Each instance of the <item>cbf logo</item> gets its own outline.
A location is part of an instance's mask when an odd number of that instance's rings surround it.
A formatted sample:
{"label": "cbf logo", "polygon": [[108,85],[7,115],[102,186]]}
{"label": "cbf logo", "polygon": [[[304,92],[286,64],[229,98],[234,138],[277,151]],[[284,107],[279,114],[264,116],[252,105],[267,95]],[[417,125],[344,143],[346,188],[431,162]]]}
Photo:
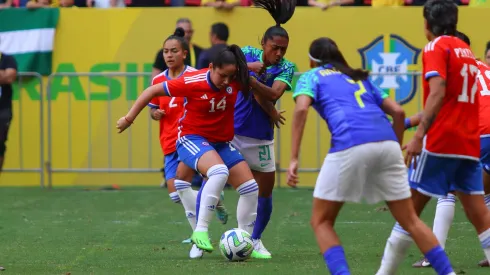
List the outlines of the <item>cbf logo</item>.
{"label": "cbf logo", "polygon": [[405,75],[379,75],[379,73],[384,74],[395,73],[404,73],[417,70],[417,61],[421,50],[413,46],[398,35],[391,34],[391,35],[380,36],[365,47],[358,50],[361,56],[363,68],[369,70],[373,73],[378,73],[377,75],[372,75],[371,79],[373,83],[390,94],[393,94],[396,101],[401,104],[407,104],[414,96],[417,89],[417,77],[409,74]]}

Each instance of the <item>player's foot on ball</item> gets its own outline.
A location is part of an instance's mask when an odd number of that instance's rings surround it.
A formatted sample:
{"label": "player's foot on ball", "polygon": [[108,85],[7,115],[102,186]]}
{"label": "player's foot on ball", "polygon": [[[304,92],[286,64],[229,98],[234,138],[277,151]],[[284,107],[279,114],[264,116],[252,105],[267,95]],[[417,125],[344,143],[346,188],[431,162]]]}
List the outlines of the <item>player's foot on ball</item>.
{"label": "player's foot on ball", "polygon": [[192,259],[201,258],[203,255],[203,250],[199,249],[196,244],[193,244],[189,253],[189,257]]}
{"label": "player's foot on ball", "polygon": [[190,238],[184,240],[183,239],[182,244],[188,244],[192,243],[192,239]]}
{"label": "player's foot on ball", "polygon": [[253,240],[254,248],[254,249],[251,255],[252,258],[261,259],[270,259],[272,258],[271,254],[264,246],[261,240],[260,239],[258,240]]}
{"label": "player's foot on ball", "polygon": [[485,260],[480,261],[478,265],[481,267],[490,267],[489,261],[487,259],[483,259]]}
{"label": "player's foot on ball", "polygon": [[417,268],[431,267],[431,265],[429,261],[425,258],[422,259],[413,264],[412,267]]}
{"label": "player's foot on ball", "polygon": [[210,239],[208,233],[209,232],[194,232],[192,236],[192,242],[197,245],[197,247],[207,252],[212,252],[214,249],[210,241]]}

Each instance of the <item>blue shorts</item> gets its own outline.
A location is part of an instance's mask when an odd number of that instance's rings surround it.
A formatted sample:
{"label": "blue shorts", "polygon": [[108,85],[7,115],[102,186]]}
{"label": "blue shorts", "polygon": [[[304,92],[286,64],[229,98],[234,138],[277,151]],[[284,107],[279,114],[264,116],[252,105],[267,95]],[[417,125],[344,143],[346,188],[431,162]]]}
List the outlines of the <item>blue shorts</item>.
{"label": "blue shorts", "polygon": [[480,161],[482,165],[483,170],[487,173],[490,174],[490,137],[482,137],[484,138],[480,138],[481,147],[480,150]]}
{"label": "blue shorts", "polygon": [[472,195],[483,194],[482,169],[480,162],[465,159],[435,156],[423,151],[419,157],[417,163],[417,169],[410,168],[409,173],[409,179],[410,187],[426,195],[434,197],[446,197],[450,191],[457,191]]}
{"label": "blue shorts", "polygon": [[[164,156],[164,166],[165,180],[167,181],[171,179],[175,179],[176,175],[176,173],[179,163],[180,163],[177,151],[176,151],[172,153]],[[200,175],[196,174],[193,178],[192,184],[195,185],[200,185],[202,182],[202,178]]]}
{"label": "blue shorts", "polygon": [[205,153],[209,151],[214,150],[218,153],[221,158],[226,166],[230,169],[237,164],[242,161],[244,161],[244,159],[238,150],[234,148],[230,142],[218,143],[210,143],[204,138],[200,136],[196,135],[187,135],[180,138],[177,142],[177,150],[180,160],[190,167],[197,171],[197,164],[201,156]]}

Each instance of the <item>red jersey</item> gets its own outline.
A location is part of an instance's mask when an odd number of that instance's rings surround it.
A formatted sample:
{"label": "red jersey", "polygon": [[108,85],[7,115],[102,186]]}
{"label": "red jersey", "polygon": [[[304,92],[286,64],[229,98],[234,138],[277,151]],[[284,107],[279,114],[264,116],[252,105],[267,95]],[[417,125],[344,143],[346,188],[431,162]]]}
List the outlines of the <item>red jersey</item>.
{"label": "red jersey", "polygon": [[477,61],[479,69],[479,73],[477,77],[477,81],[478,89],[480,97],[480,103],[479,101],[480,106],[479,110],[480,110],[479,122],[480,128],[480,137],[490,137],[490,89],[489,91],[490,85],[490,67],[481,61]]}
{"label": "red jersey", "polygon": [[209,70],[208,68],[189,73],[182,77],[164,82],[164,87],[165,91],[169,96],[176,97],[186,97],[185,112],[179,123],[179,138],[186,135],[198,135],[203,137],[210,142],[228,142],[232,140],[234,136],[234,112],[236,99],[240,88],[237,82],[232,82],[227,88],[220,90],[212,84],[209,78]]}
{"label": "red jersey", "polygon": [[428,152],[438,155],[444,155],[448,157],[464,158],[478,161],[480,154],[479,121],[479,98],[477,94],[477,84],[476,80],[478,69],[474,55],[468,45],[458,38],[451,36],[440,36],[427,44],[424,49],[423,56],[424,92],[423,96],[424,107],[430,92],[429,81],[431,77],[441,76],[446,82],[445,87],[446,91],[441,108],[425,137],[425,148]]}
{"label": "red jersey", "polygon": [[[160,126],[159,130],[160,134],[160,143],[164,155],[170,154],[176,151],[176,145],[178,130],[178,122],[184,113],[184,103],[185,99],[180,97],[174,97],[160,96],[152,99],[148,105],[151,108],[157,108],[165,111],[165,114],[160,121]],[[154,77],[152,81],[152,85],[165,82],[165,81],[169,80],[168,74],[168,70],[165,71]],[[196,71],[196,69],[187,65],[181,75],[186,73]]]}

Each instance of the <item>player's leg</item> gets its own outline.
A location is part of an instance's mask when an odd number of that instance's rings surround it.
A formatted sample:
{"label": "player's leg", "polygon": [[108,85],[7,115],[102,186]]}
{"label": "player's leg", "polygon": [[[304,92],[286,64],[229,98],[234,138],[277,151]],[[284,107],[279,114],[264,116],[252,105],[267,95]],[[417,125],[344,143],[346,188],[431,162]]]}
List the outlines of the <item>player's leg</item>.
{"label": "player's leg", "polygon": [[[228,213],[227,209],[224,204],[224,191],[222,191],[220,195],[220,199],[217,204],[216,207],[216,216],[217,218],[223,225],[227,223],[229,214]],[[200,202],[202,190],[204,186],[206,183],[206,179],[202,177],[202,183],[200,188],[197,194],[196,209],[196,219],[197,219],[199,212]]]}
{"label": "player's leg", "polygon": [[460,160],[460,166],[456,173],[456,185],[457,194],[464,208],[466,215],[475,228],[476,230],[487,260],[490,260],[490,211],[486,206],[483,194],[484,194],[482,174],[482,168],[481,164],[475,161],[467,160]]}
{"label": "player's leg", "polygon": [[[454,218],[455,211],[456,197],[454,192],[450,192],[446,197],[438,199],[436,209],[433,225],[433,232],[438,240],[442,248],[445,249],[445,245],[450,228]],[[422,258],[411,266],[418,268],[421,267],[431,267],[430,262],[426,258]]]}
{"label": "player's leg", "polygon": [[12,115],[10,111],[2,111],[0,115],[0,174],[2,170],[4,162],[5,153],[7,148],[6,147],[7,138],[10,124],[12,117]]}
{"label": "player's leg", "polygon": [[237,215],[238,227],[252,234],[252,232],[256,220],[257,210],[257,205],[258,187],[248,166],[240,152],[230,143],[222,143],[215,146],[216,149],[226,165],[229,168],[230,174],[228,182],[240,195],[237,206]]}
{"label": "player's leg", "polygon": [[[484,198],[486,206],[490,209],[490,137],[484,137],[480,139],[481,148],[480,155],[480,161],[483,169],[482,175],[485,194]],[[485,259],[480,261],[478,265],[482,267],[489,267],[489,260]]]}
{"label": "player's leg", "polygon": [[[413,215],[418,217],[430,199],[429,196],[444,197],[449,191],[449,184],[447,183],[446,170],[450,172],[454,165],[451,161],[429,155],[423,151],[418,160],[418,165],[416,169],[411,169],[408,177],[410,184],[412,197],[408,205],[405,199],[392,197],[389,204],[390,209],[398,222],[395,225],[386,244],[380,268],[376,275],[392,274],[397,270],[399,265],[403,260],[413,240],[411,234],[419,247],[426,257],[437,262],[433,267],[437,272],[444,272],[448,267],[448,261],[443,249],[439,246],[436,238],[430,229],[417,218],[408,215],[404,216],[408,210],[407,205],[414,210]],[[393,164],[391,171],[398,173],[398,177],[391,177],[392,181],[399,182],[396,186],[392,182],[385,182],[384,188],[394,194],[397,190],[391,188],[406,186],[406,169],[404,166],[402,155],[398,148],[398,153],[397,160],[392,160]],[[384,160],[388,160],[387,156]]]}
{"label": "player's leg", "polygon": [[259,187],[258,205],[256,222],[253,230],[252,237],[254,244],[254,250],[251,257],[256,258],[267,259],[271,258],[271,253],[266,249],[261,240],[261,236],[270,220],[273,208],[272,198],[272,194],[275,182],[275,171],[274,142],[272,141],[260,140],[236,135],[232,143],[241,153],[252,171],[254,179],[256,180]]}
{"label": "player's leg", "polygon": [[[194,135],[188,135],[179,139],[177,143],[177,148],[179,156],[182,162],[198,171],[203,175],[206,175],[208,179],[202,190],[200,204],[199,215],[196,227],[192,236],[192,240],[199,248],[209,252],[213,251],[214,249],[209,239],[208,228],[216,207],[221,192],[227,181],[229,172],[228,169],[215,149],[202,137]],[[178,173],[181,166],[178,167]]]}

